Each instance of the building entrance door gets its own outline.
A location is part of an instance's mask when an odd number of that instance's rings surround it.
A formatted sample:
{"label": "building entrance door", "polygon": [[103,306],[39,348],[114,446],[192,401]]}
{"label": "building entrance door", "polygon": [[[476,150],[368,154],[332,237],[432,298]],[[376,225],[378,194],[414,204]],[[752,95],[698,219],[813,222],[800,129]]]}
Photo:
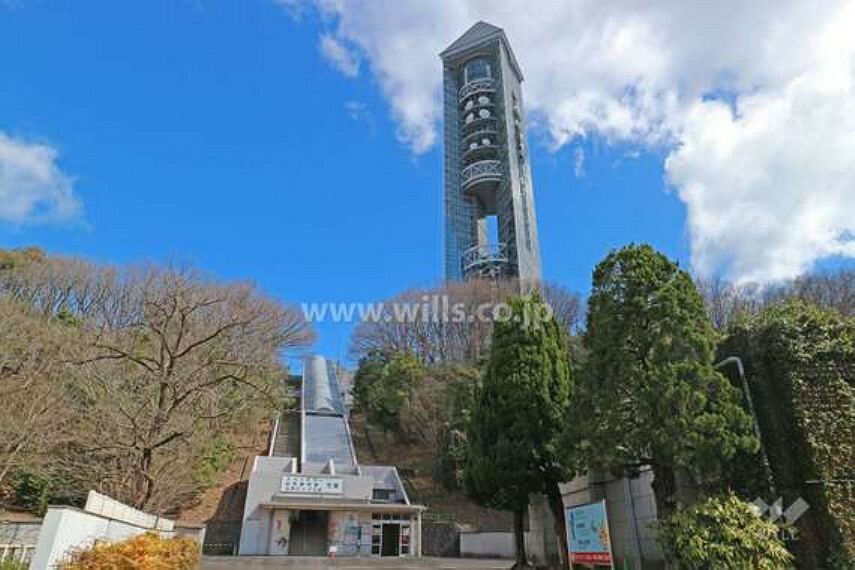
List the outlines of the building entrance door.
{"label": "building entrance door", "polygon": [[328,533],[329,511],[299,511],[297,520],[292,523],[290,533],[290,545],[288,553],[293,556],[326,556],[328,547]]}
{"label": "building entrance door", "polygon": [[400,556],[400,544],[401,526],[398,524],[382,524],[382,547],[381,556]]}

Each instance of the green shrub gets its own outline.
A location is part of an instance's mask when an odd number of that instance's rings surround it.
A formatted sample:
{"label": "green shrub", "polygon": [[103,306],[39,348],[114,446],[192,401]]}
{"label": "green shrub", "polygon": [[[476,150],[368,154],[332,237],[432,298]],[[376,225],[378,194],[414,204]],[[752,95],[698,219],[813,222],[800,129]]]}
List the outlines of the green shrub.
{"label": "green shrub", "polygon": [[666,519],[659,522],[659,541],[681,570],[784,570],[791,567],[792,557],[778,537],[778,528],[772,523],[761,518],[753,506],[740,500],[732,494],[710,498],[689,508],[680,509]]}
{"label": "green shrub", "polygon": [[[800,301],[789,301],[772,306],[732,327],[720,348],[721,355],[740,355],[744,362],[775,484],[775,492],[757,493],[757,475],[753,479],[744,467],[730,477],[729,483],[742,497],[750,500],[759,495],[769,502],[781,496],[786,506],[802,497],[811,507],[795,524],[799,539],[789,544],[801,568],[854,569],[855,565],[855,487],[851,480],[855,463],[855,320]],[[735,458],[740,464],[750,467],[750,458]]]}
{"label": "green shrub", "polygon": [[235,445],[225,436],[218,435],[213,437],[209,446],[205,454],[194,469],[194,479],[201,487],[208,487],[216,483],[218,475],[226,470],[235,459],[236,455]]}
{"label": "green shrub", "polygon": [[425,373],[422,363],[414,356],[408,353],[389,355],[378,353],[373,353],[360,360],[354,379],[354,396],[357,407],[364,412],[371,423],[387,432],[402,433],[400,418],[401,411],[409,401],[413,388]]}
{"label": "green shrub", "polygon": [[468,448],[466,432],[474,404],[475,388],[479,378],[479,369],[460,365],[447,367],[438,375],[445,388],[443,396],[444,401],[439,403],[444,411],[443,421],[437,429],[432,469],[432,478],[447,490],[461,489],[464,479],[464,467]]}
{"label": "green shrub", "polygon": [[90,548],[73,552],[67,559],[59,565],[59,570],[194,570],[200,567],[200,554],[198,546],[191,538],[175,538],[165,539],[152,532],[119,542],[98,544]]}
{"label": "green shrub", "polygon": [[27,564],[8,560],[4,561],[0,561],[0,570],[27,570],[28,566]]}
{"label": "green shrub", "polygon": [[32,468],[24,467],[17,471],[12,482],[12,491],[13,501],[16,506],[31,509],[39,513],[44,513],[49,502],[53,485],[50,476],[42,471]]}

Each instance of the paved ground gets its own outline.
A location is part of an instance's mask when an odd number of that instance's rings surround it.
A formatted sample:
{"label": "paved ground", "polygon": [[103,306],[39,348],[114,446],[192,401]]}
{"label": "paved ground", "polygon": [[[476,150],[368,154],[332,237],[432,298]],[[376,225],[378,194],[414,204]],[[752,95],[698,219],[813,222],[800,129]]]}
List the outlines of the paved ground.
{"label": "paved ground", "polygon": [[234,568],[244,570],[271,570],[277,568],[287,568],[321,570],[329,569],[344,570],[358,570],[370,568],[381,568],[389,570],[417,570],[424,569],[447,570],[505,570],[511,567],[512,561],[502,560],[439,559],[435,558],[407,559],[382,559],[360,558],[353,559],[343,558],[333,560],[318,558],[286,557],[204,557],[202,566],[203,570],[229,569]]}

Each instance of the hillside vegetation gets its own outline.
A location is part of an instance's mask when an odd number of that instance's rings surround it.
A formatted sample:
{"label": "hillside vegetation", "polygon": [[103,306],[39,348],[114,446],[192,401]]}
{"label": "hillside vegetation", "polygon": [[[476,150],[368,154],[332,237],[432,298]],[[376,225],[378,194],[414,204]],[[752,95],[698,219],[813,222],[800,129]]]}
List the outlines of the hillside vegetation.
{"label": "hillside vegetation", "polygon": [[268,298],[250,284],[218,282],[192,269],[149,265],[123,268],[96,265],[73,259],[48,257],[36,249],[0,253],[0,493],[6,502],[39,510],[49,502],[80,503],[91,488],[139,508],[162,514],[172,514],[217,482],[239,453],[241,433],[284,403],[282,349],[307,345],[312,335],[300,312]]}
{"label": "hillside vegetation", "polygon": [[508,512],[480,507],[467,497],[462,489],[445,487],[435,479],[436,450],[432,444],[418,439],[405,442],[371,425],[361,413],[351,417],[351,423],[358,460],[363,464],[393,465],[398,467],[412,502],[427,505],[429,509],[427,516],[456,522],[463,530],[498,531],[511,531],[512,518]]}

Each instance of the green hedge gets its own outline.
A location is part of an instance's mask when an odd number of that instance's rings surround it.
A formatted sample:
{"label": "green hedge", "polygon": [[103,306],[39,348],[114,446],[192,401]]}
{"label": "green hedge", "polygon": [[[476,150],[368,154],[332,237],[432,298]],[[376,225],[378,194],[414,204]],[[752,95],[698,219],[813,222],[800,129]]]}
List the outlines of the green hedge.
{"label": "green hedge", "polygon": [[[801,568],[855,569],[855,470],[855,321],[798,301],[788,301],[771,307],[735,325],[720,347],[721,356],[737,355],[743,359],[753,395],[765,447],[769,457],[777,493],[783,497],[785,508],[801,496],[810,504],[810,509],[798,522],[799,540],[790,543]],[[758,487],[757,470],[749,466],[742,469],[743,475],[753,472],[753,476],[734,481],[734,485],[747,500]]]}
{"label": "green hedge", "polygon": [[777,527],[772,523],[758,516],[751,504],[742,501],[731,494],[711,497],[690,507],[680,509],[658,524],[658,540],[680,570],[786,570],[791,568],[792,557],[777,536]]}

